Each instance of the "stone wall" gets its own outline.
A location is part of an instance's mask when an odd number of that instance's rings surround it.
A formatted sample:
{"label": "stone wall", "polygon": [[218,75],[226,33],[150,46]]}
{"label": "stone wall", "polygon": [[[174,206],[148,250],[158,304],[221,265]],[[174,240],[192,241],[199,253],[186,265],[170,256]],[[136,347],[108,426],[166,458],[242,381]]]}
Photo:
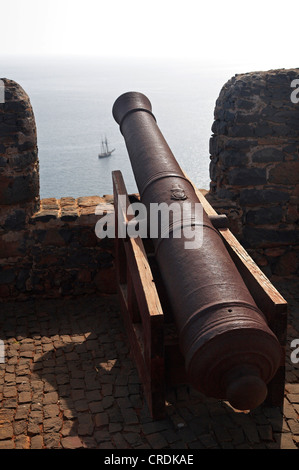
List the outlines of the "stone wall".
{"label": "stone wall", "polygon": [[101,206],[104,214],[115,210],[110,197],[93,197],[46,199],[41,200],[40,211],[36,212],[25,226],[18,230],[9,230],[2,233],[0,251],[0,298],[5,299],[12,298],[23,299],[29,296],[57,297],[68,295],[83,295],[93,293],[102,293],[107,294],[115,292],[115,277],[113,261],[114,246],[113,241],[108,239],[99,240],[95,233],[95,226],[100,217],[95,214],[96,207]]}
{"label": "stone wall", "polygon": [[283,70],[256,72],[236,75],[224,85],[216,102],[210,147],[211,160],[210,165],[210,174],[211,180],[208,198],[217,211],[229,215],[232,231],[268,276],[275,274],[284,276],[298,274],[299,270],[299,232],[298,228],[299,212],[299,103],[292,103],[291,94],[294,90],[291,86],[292,81],[299,78],[299,69]]}
{"label": "stone wall", "polygon": [[28,97],[24,90],[16,83],[11,80],[3,79],[5,90],[5,102],[0,104],[0,227],[6,229],[13,229],[18,228],[28,222],[28,218],[39,208],[39,174],[37,140],[36,128],[34,114]]}
{"label": "stone wall", "polygon": [[[219,213],[227,213],[233,232],[267,275],[298,275],[299,265],[299,234],[298,230],[299,182],[299,104],[291,102],[291,82],[299,77],[299,69],[238,74],[224,85],[217,100],[210,144],[211,161],[210,166],[211,184],[207,198]],[[78,198],[46,199],[40,201],[37,141],[35,120],[28,96],[17,83],[5,79],[5,102],[0,104],[0,301],[40,296],[51,297],[115,292],[114,251],[113,240],[106,239],[100,240],[96,237],[95,226],[100,217],[94,213],[98,205],[103,214],[113,211],[113,198],[95,196]]]}
{"label": "stone wall", "polygon": [[5,102],[0,104],[0,302],[13,298],[20,299],[39,296],[54,297],[69,295],[81,295],[93,293],[108,293],[115,292],[113,242],[108,239],[99,240],[95,233],[95,225],[101,216],[95,214],[96,207],[100,205],[102,214],[113,211],[113,198],[108,196],[104,197],[95,196],[91,197],[52,199],[39,199],[39,170],[35,119],[29,98],[22,88],[15,82],[4,79],[5,89]]}

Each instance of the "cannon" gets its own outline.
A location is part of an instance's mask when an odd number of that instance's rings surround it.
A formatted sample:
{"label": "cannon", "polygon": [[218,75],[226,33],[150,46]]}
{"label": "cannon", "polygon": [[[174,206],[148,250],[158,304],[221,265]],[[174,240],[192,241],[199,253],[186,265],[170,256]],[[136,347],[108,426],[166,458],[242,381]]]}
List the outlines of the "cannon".
{"label": "cannon", "polygon": [[[267,322],[267,317],[257,305],[229,253],[222,238],[204,209],[200,216],[196,213],[189,214],[189,222],[195,237],[197,232],[201,235],[201,246],[186,250],[186,237],[183,229],[187,220],[176,218],[170,221],[168,238],[161,233],[152,239],[155,251],[155,256],[173,313],[179,339],[179,346],[184,357],[186,374],[189,383],[196,389],[208,397],[227,400],[234,408],[241,410],[251,410],[263,403],[267,395],[267,385],[275,375],[280,365],[283,357],[281,344]],[[187,204],[192,207],[201,203],[193,185],[183,172],[159,129],[149,100],[143,93],[129,92],[120,96],[113,105],[113,117],[119,125],[126,144],[141,201],[150,212],[151,204],[165,203],[171,205],[175,200],[183,209]]]}

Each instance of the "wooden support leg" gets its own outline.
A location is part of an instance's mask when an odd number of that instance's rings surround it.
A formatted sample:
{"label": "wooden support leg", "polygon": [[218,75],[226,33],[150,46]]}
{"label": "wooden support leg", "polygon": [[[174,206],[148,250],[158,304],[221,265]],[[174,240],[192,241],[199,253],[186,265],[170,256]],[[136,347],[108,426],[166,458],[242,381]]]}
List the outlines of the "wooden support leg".
{"label": "wooden support leg", "polygon": [[[164,358],[164,316],[152,274],[142,241],[139,237],[137,238],[116,239],[117,255],[121,258],[116,260],[118,289],[125,328],[130,344],[131,352],[139,374],[143,387],[146,400],[151,414],[154,419],[165,417],[165,381]],[[116,228],[119,223],[128,224],[127,211],[129,203],[128,195],[120,171],[115,171],[113,175],[114,198],[116,221]],[[126,198],[118,198],[119,194]]]}

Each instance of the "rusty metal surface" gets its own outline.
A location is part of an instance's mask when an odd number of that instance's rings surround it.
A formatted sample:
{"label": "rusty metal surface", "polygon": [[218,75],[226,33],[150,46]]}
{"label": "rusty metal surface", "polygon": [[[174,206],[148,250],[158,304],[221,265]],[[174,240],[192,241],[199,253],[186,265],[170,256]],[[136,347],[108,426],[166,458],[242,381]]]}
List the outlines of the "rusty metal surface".
{"label": "rusty metal surface", "polygon": [[[263,402],[267,393],[267,384],[273,377],[280,364],[282,356],[281,346],[269,327],[263,314],[256,305],[243,280],[231,259],[218,232],[204,210],[202,218],[190,213],[193,229],[203,231],[203,245],[197,249],[185,249],[186,239],[182,230],[180,239],[173,237],[163,238],[161,232],[153,241],[156,253],[156,258],[171,304],[179,334],[181,350],[185,358],[186,370],[190,383],[207,396],[228,400],[236,409],[253,409]],[[185,177],[161,132],[152,113],[151,102],[142,93],[130,92],[119,97],[113,107],[113,115],[120,127],[125,140],[133,171],[142,202],[149,211],[150,204],[170,203],[187,204],[200,204],[192,185]],[[172,220],[170,224],[170,232],[175,228],[183,226],[184,221]]]}

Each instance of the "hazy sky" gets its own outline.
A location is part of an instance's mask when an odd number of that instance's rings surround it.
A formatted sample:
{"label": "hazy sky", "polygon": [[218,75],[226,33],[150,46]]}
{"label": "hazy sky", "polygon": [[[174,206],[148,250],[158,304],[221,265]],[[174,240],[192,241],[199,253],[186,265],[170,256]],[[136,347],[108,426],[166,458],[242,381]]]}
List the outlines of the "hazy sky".
{"label": "hazy sky", "polygon": [[53,0],[0,0],[0,29],[1,33],[0,54],[74,54],[87,55],[94,54],[111,57],[184,57],[196,59],[211,59],[215,61],[261,63],[271,67],[298,67],[297,37],[298,15],[298,1],[236,0],[211,0],[207,1],[193,0]]}

